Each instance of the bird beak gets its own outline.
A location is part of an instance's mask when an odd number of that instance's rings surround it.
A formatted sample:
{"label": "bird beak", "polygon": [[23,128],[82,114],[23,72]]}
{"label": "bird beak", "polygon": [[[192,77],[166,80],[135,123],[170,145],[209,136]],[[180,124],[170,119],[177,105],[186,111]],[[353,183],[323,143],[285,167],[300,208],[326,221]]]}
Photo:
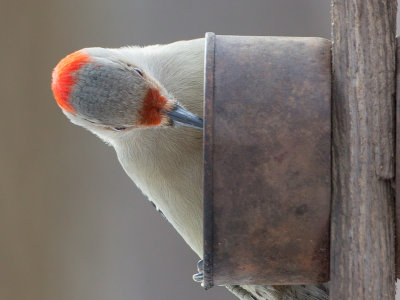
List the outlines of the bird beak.
{"label": "bird beak", "polygon": [[173,126],[182,126],[194,128],[203,130],[203,120],[199,117],[180,106],[176,104],[175,105],[171,111],[167,112],[167,114],[170,119]]}

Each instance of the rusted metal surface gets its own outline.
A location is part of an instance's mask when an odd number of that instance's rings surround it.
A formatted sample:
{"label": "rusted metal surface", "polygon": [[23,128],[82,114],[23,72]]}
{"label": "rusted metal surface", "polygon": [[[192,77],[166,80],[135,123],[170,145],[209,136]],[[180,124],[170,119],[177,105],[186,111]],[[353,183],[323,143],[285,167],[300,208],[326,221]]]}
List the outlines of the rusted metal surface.
{"label": "rusted metal surface", "polygon": [[209,33],[206,38],[205,133],[205,190],[205,254],[204,284],[206,288],[216,285],[229,284],[297,284],[324,282],[329,280],[329,225],[331,182],[331,151],[330,94],[331,88],[330,41],[318,38],[257,37],[218,36]]}
{"label": "rusted metal surface", "polygon": [[[395,175],[396,180],[395,209],[395,266],[396,278],[400,278],[400,59],[397,59],[396,74],[396,137],[396,157],[395,161],[396,167]],[[397,57],[400,58],[400,39],[398,36],[396,40],[397,48]]]}
{"label": "rusted metal surface", "polygon": [[206,53],[205,62],[205,86],[204,95],[205,99],[204,116],[204,161],[205,161],[204,168],[204,224],[203,222],[204,248],[203,265],[204,271],[203,286],[207,289],[213,286],[213,225],[214,221],[213,216],[213,165],[212,161],[213,143],[213,130],[213,104],[212,106],[214,95],[214,69],[215,37],[214,33],[206,33],[206,45],[205,49]]}

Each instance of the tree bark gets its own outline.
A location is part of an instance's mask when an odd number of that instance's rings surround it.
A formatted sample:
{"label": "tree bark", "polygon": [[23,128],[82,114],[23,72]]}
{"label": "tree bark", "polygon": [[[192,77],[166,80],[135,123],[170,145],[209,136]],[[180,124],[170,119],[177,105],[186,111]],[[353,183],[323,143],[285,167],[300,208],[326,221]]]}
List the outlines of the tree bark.
{"label": "tree bark", "polygon": [[392,186],[394,175],[394,132],[395,58],[396,44],[395,37],[397,0],[332,0],[332,64],[333,75],[332,79],[333,175],[331,229],[331,272],[330,295],[331,299],[395,299],[394,228],[394,193]]}

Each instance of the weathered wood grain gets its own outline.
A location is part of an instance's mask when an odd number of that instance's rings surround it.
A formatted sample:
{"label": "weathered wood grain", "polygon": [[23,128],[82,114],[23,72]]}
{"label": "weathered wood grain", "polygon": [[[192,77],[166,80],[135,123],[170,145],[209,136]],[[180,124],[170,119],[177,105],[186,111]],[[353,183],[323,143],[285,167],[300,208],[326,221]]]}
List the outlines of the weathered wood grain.
{"label": "weathered wood grain", "polygon": [[333,165],[333,177],[331,235],[331,274],[330,299],[395,299],[394,235],[394,192],[392,188],[392,182],[394,178],[394,117],[395,73],[395,36],[397,0],[332,0],[332,67],[333,75],[332,79]]}

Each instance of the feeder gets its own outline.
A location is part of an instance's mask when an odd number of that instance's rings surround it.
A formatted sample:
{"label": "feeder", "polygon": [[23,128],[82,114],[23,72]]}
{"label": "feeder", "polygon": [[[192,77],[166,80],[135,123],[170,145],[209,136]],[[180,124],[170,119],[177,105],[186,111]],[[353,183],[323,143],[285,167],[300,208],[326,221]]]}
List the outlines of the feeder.
{"label": "feeder", "polygon": [[214,285],[237,284],[269,285],[322,283],[329,280],[329,225],[331,190],[331,42],[322,38],[225,36],[208,33],[206,37],[204,157],[204,286],[208,288]]}

